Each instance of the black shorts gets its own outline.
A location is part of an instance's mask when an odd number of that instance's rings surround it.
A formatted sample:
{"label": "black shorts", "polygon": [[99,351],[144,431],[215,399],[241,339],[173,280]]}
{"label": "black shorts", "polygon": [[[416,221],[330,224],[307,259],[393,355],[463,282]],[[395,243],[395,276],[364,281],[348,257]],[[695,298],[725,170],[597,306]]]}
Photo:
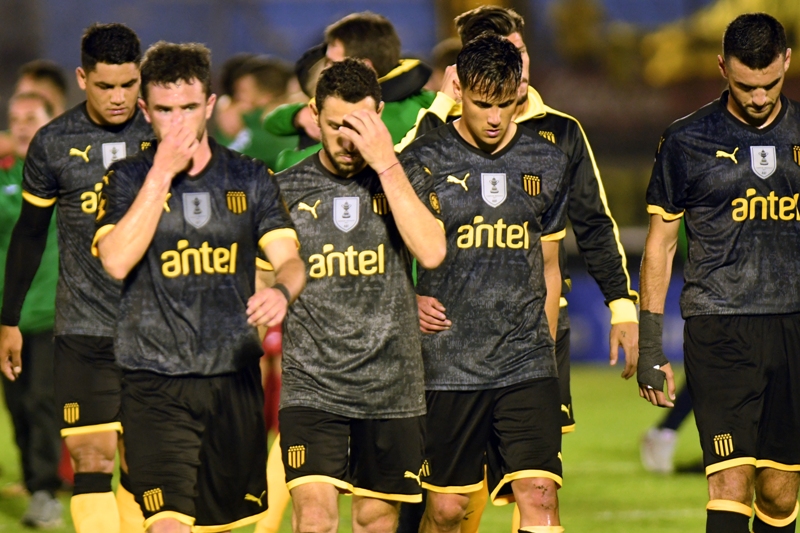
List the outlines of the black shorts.
{"label": "black shorts", "polygon": [[502,388],[477,391],[428,391],[426,395],[428,412],[426,418],[424,463],[421,478],[423,487],[434,492],[465,494],[482,489],[485,469],[492,501],[498,505],[514,502],[511,481],[526,478],[549,478],[562,486],[561,445],[561,420],[559,410],[559,386],[556,378],[542,378],[528,381]]}
{"label": "black shorts", "polygon": [[106,337],[79,335],[60,335],[55,337],[55,393],[56,405],[60,413],[61,437],[112,430],[122,432],[122,426],[119,419],[121,383],[121,372],[115,361],[112,337]]}
{"label": "black shorts", "polygon": [[422,417],[391,419],[358,419],[346,417],[307,407],[288,407],[279,411],[282,456],[286,474],[287,485],[290,490],[300,485],[315,482],[329,483],[345,493],[385,500],[413,503],[422,502],[419,478],[422,461]]}
{"label": "black shorts", "polygon": [[[570,381],[570,331],[567,307],[561,307],[559,315],[559,326],[557,331],[556,344],[556,355],[561,407],[561,419],[562,433],[569,433],[575,431],[574,407],[572,403]],[[562,327],[565,323],[566,327]]]}
{"label": "black shorts", "polygon": [[145,529],[161,518],[174,518],[200,532],[222,531],[256,522],[267,510],[266,464],[267,450],[263,411],[263,394],[259,365],[255,364],[236,373],[210,377],[194,376],[170,377],[142,371],[135,372],[123,371],[121,416],[125,429],[125,451],[132,493],[142,509],[146,520]]}
{"label": "black shorts", "polygon": [[691,317],[685,321],[684,339],[686,376],[695,411],[707,475],[735,466],[750,465],[789,471],[800,470],[800,347],[800,314],[753,316],[703,316]]}

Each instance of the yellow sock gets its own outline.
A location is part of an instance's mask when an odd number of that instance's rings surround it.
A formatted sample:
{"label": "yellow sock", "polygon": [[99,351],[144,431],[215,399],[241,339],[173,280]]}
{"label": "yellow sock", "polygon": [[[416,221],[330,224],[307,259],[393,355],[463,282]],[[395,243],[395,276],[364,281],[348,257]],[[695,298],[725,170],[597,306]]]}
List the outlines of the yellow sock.
{"label": "yellow sock", "polygon": [[120,523],[120,533],[145,533],[144,523],[145,519],[139,505],[132,494],[120,484],[117,489],[116,500],[119,513]]}
{"label": "yellow sock", "polygon": [[71,498],[70,509],[76,533],[120,533],[120,518],[115,497],[113,492],[104,492],[100,493],[88,493],[75,495]]}
{"label": "yellow sock", "polygon": [[514,504],[514,508],[512,518],[512,525],[511,529],[512,533],[517,533],[520,529],[521,517],[520,512],[516,504]]}
{"label": "yellow sock", "polygon": [[269,453],[267,462],[268,504],[268,510],[266,516],[257,523],[254,533],[277,533],[280,527],[285,509],[290,501],[290,495],[286,485],[285,472],[283,464],[280,443],[280,436],[278,436],[273,443]]}
{"label": "yellow sock", "polygon": [[562,533],[566,530],[561,526],[526,526],[528,527],[521,528],[517,531],[523,532],[534,533]]}
{"label": "yellow sock", "polygon": [[470,499],[466,510],[465,517],[461,524],[461,533],[477,533],[480,524],[481,518],[487,503],[489,495],[486,482],[484,482],[482,489],[476,492],[469,494]]}

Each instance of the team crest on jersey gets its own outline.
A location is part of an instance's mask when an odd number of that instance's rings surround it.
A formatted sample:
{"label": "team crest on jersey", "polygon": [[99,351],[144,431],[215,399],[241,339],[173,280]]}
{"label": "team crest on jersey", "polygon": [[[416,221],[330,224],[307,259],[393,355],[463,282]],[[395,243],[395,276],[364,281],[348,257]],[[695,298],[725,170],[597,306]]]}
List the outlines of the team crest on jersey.
{"label": "team crest on jersey", "polygon": [[333,202],[333,221],[335,226],[344,232],[349,232],[358,224],[360,211],[360,197],[336,197]]}
{"label": "team crest on jersey", "polygon": [[793,145],[793,159],[796,164],[800,165],[800,146],[796,145]]}
{"label": "team crest on jersey", "polygon": [[384,193],[376,193],[372,198],[372,204],[373,210],[376,214],[381,215],[387,215],[390,211],[390,207],[387,199]]}
{"label": "team crest on jersey", "polygon": [[776,150],[774,146],[750,146],[751,162],[751,168],[756,175],[763,179],[770,177],[775,172],[777,165],[776,154]]}
{"label": "team crest on jersey", "polygon": [[111,143],[102,143],[103,164],[106,169],[113,163],[125,158],[127,154],[126,151],[126,146],[125,142],[115,142]]}
{"label": "team crest on jersey", "polygon": [[522,182],[523,188],[528,195],[533,197],[538,196],[541,192],[541,181],[540,177],[532,174],[523,173],[522,178]]}
{"label": "team crest on jersey", "polygon": [[437,214],[441,214],[441,208],[438,196],[435,192],[430,192],[429,197],[429,203],[431,207]]}
{"label": "team crest on jersey", "polygon": [[152,146],[152,142],[148,140],[143,140],[145,141],[141,141],[140,146],[140,151],[144,151],[148,149]]}
{"label": "team crest on jersey", "polygon": [[507,196],[506,177],[506,173],[482,173],[481,178],[482,196],[485,202],[492,207],[496,207],[500,205],[505,201]]}
{"label": "team crest on jersey", "polygon": [[191,225],[198,229],[206,225],[210,219],[211,214],[210,201],[210,194],[207,192],[202,192],[198,193],[183,193],[183,208],[185,220]]}
{"label": "team crest on jersey", "polygon": [[235,214],[241,214],[247,210],[247,201],[246,194],[242,191],[226,191],[226,196],[227,206],[230,211]]}

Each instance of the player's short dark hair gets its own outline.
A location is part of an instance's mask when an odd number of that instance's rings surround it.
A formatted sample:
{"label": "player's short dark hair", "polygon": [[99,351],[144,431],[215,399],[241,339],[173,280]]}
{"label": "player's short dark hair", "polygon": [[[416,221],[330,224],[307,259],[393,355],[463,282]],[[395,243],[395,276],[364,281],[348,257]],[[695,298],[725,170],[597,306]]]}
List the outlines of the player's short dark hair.
{"label": "player's short dark hair", "polygon": [[726,60],[734,56],[750,69],[764,69],[774,62],[777,57],[785,55],[787,48],[787,41],[784,29],[779,21],[766,13],[751,13],[738,16],[727,26],[723,38],[723,55]]}
{"label": "player's short dark hair", "polygon": [[517,32],[522,34],[524,29],[524,19],[513,9],[489,5],[484,5],[461,14],[454,21],[463,45],[484,33],[489,33],[505,37]]}
{"label": "player's short dark hair", "polygon": [[98,63],[113,65],[119,65],[127,63],[134,63],[138,66],[142,58],[140,41],[136,33],[125,25],[118,23],[103,24],[95,23],[88,27],[84,32],[81,44],[81,63],[83,68],[87,73],[93,70]]}
{"label": "player's short dark hair", "polygon": [[256,56],[256,54],[243,52],[232,56],[223,63],[220,69],[219,81],[220,83],[220,94],[227,95],[232,95],[235,81],[239,79],[242,66],[246,64],[248,60]]}
{"label": "player's short dark hair", "polygon": [[274,57],[264,55],[260,55],[251,58],[245,62],[237,73],[237,80],[248,75],[253,76],[256,84],[259,89],[277,96],[283,95],[286,91],[288,82],[293,77],[293,70],[290,65]]}
{"label": "player's short dark hair", "polygon": [[58,64],[53,61],[41,59],[37,59],[24,64],[18,71],[18,79],[24,77],[28,77],[38,81],[46,81],[55,87],[62,96],[66,96],[68,89],[67,78],[64,71]]}
{"label": "player's short dark hair", "polygon": [[401,44],[399,37],[390,21],[383,16],[367,11],[351,14],[328,26],[325,31],[325,42],[329,45],[338,40],[342,42],[347,56],[359,59],[368,59],[380,78],[398,66],[400,58]]}
{"label": "player's short dark hair", "polygon": [[54,115],[54,108],[51,102],[41,94],[34,92],[26,92],[22,93],[18,93],[12,96],[9,100],[9,109],[16,102],[20,100],[35,100],[41,103],[48,117],[52,118]]}
{"label": "player's short dark hair", "polygon": [[463,89],[467,89],[494,99],[515,94],[520,85],[522,72],[522,57],[516,46],[506,39],[497,35],[486,33],[465,44],[457,58],[457,71],[459,80]]}
{"label": "player's short dark hair", "polygon": [[150,83],[163,86],[181,81],[186,82],[197,80],[202,83],[206,97],[211,94],[211,51],[203,45],[198,43],[183,43],[179,44],[160,41],[150,47],[145,54],[142,62],[141,75],[141,85],[142,97],[146,102]]}
{"label": "player's short dark hair", "polygon": [[319,72],[319,63],[326,58],[327,44],[323,43],[308,49],[295,64],[294,71],[302,90],[309,98],[312,97],[315,91],[316,83]]}
{"label": "player's short dark hair", "polygon": [[368,97],[372,97],[378,106],[381,101],[381,89],[375,71],[363,61],[347,57],[344,61],[338,62],[323,70],[317,84],[315,97],[317,109],[321,112],[326,98],[335,97],[349,103],[357,103]]}
{"label": "player's short dark hair", "polygon": [[462,44],[460,40],[456,38],[448,38],[438,43],[431,51],[431,64],[435,69],[444,70],[449,66],[455,64],[458,56],[462,48]]}

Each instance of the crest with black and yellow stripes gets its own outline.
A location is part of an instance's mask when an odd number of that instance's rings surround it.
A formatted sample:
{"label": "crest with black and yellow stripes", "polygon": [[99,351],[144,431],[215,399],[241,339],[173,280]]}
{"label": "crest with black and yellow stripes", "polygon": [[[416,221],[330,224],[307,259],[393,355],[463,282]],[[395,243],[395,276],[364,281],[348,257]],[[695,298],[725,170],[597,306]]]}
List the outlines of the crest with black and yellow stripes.
{"label": "crest with black and yellow stripes", "polygon": [[428,460],[424,460],[421,467],[420,472],[420,477],[430,477],[431,473],[431,471],[430,464]]}
{"label": "crest with black and yellow stripes", "polygon": [[734,445],[732,435],[728,433],[714,436],[714,446],[715,452],[718,456],[722,457],[726,457],[733,453],[734,449]]}
{"label": "crest with black and yellow stripes", "polygon": [[388,200],[384,193],[375,193],[372,198],[372,204],[373,210],[376,214],[381,215],[387,215],[390,211]]}
{"label": "crest with black and yellow stripes", "polygon": [[556,139],[554,133],[549,131],[538,131],[539,135],[546,140],[547,140],[554,144],[556,143]]}
{"label": "crest with black and yellow stripes", "polygon": [[247,211],[247,201],[246,194],[242,191],[226,191],[227,206],[230,211],[237,215]]}
{"label": "crest with black and yellow stripes", "polygon": [[306,458],[306,449],[305,445],[296,445],[289,447],[287,454],[287,461],[290,467],[294,469],[298,469],[302,467],[305,462]]}
{"label": "crest with black and yellow stripes", "polygon": [[441,208],[438,196],[435,192],[430,192],[429,197],[429,203],[431,207],[437,214],[441,214]]}
{"label": "crest with black and yellow stripes", "polygon": [[793,145],[793,159],[796,164],[800,165],[800,146],[798,145]]}
{"label": "crest with black and yellow stripes", "polygon": [[79,403],[66,403],[64,406],[64,420],[66,423],[71,425],[76,423],[80,417]]}
{"label": "crest with black and yellow stripes", "polygon": [[143,140],[145,141],[141,141],[140,146],[140,151],[144,151],[148,149],[152,146],[152,142],[148,140]]}
{"label": "crest with black and yellow stripes", "polygon": [[541,181],[540,177],[530,174],[523,174],[522,178],[522,182],[523,188],[528,195],[533,197],[539,195],[541,192]]}
{"label": "crest with black and yellow stripes", "polygon": [[164,506],[164,502],[162,490],[159,488],[146,491],[143,495],[143,499],[146,511],[153,513],[157,512]]}

